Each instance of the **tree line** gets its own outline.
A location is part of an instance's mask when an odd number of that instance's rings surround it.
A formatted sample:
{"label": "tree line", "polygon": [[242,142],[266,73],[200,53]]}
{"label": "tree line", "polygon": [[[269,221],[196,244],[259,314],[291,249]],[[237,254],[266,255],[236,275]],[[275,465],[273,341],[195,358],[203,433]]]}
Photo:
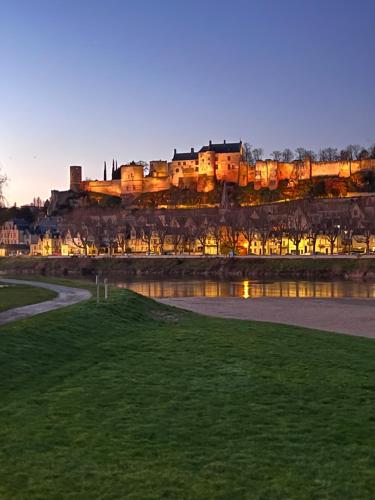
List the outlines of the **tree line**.
{"label": "tree line", "polygon": [[[375,143],[367,148],[358,144],[350,144],[345,148],[341,149],[334,147],[328,147],[320,149],[318,152],[301,147],[296,148],[293,152],[289,147],[282,150],[274,150],[271,154],[271,159],[281,162],[303,161],[307,159],[314,161],[328,162],[335,161],[350,161],[368,159],[375,159]],[[250,164],[254,164],[258,161],[263,159],[264,155],[264,151],[263,148],[255,147],[248,143],[244,143],[244,160]]]}

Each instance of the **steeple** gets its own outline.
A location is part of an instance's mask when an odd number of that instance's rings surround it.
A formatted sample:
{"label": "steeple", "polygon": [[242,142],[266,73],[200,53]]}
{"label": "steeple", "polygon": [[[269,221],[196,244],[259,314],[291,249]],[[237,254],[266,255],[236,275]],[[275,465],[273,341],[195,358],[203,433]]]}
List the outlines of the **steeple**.
{"label": "steeple", "polygon": [[107,172],[106,165],[106,161],[104,161],[104,181],[108,180],[107,179]]}

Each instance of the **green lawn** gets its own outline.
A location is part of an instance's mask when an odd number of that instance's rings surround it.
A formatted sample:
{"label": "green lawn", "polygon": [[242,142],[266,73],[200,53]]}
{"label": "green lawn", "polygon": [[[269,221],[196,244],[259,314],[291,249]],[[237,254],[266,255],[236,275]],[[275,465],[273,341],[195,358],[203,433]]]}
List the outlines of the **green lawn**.
{"label": "green lawn", "polygon": [[56,297],[56,293],[50,290],[39,288],[23,285],[6,285],[0,282],[0,312],[13,308],[27,305],[49,300]]}
{"label": "green lawn", "polygon": [[0,499],[7,499],[196,499],[367,499],[375,497],[375,342],[371,340],[317,332],[294,327],[207,318],[162,306],[125,290],[113,292],[110,301],[97,307],[94,300],[0,328]]}

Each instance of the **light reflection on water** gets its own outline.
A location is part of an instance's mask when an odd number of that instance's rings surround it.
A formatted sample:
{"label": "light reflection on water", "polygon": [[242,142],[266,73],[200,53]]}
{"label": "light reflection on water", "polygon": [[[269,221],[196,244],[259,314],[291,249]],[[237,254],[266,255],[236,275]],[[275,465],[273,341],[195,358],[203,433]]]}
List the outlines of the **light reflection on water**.
{"label": "light reflection on water", "polygon": [[163,280],[159,281],[129,281],[118,283],[117,286],[130,289],[138,293],[149,297],[158,298],[189,297],[239,297],[247,299],[264,297],[275,298],[342,298],[346,297],[357,298],[375,298],[375,283],[339,281],[326,282],[322,281],[280,281],[264,282],[248,280],[228,281],[202,280]]}

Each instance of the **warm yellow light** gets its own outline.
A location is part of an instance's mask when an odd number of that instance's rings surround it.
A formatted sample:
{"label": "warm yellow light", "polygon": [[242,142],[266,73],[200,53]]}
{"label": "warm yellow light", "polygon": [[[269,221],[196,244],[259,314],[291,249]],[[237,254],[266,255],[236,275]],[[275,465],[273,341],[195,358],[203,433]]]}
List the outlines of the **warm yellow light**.
{"label": "warm yellow light", "polygon": [[243,283],[243,298],[245,298],[246,299],[250,297],[250,285],[249,281],[245,280]]}

